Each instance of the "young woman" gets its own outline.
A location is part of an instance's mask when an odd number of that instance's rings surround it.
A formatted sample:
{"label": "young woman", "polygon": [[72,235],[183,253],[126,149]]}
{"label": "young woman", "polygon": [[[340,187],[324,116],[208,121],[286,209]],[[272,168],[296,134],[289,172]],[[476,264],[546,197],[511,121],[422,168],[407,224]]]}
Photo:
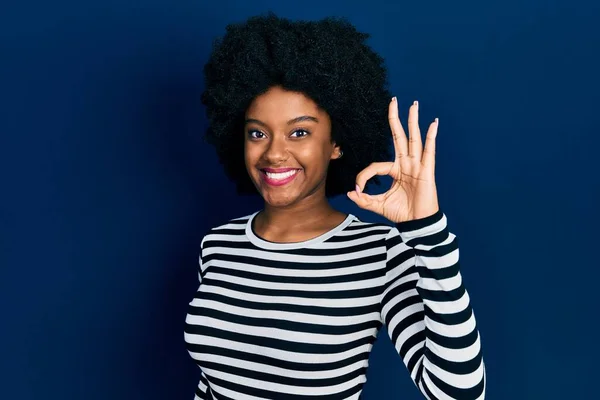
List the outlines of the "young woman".
{"label": "young woman", "polygon": [[[212,229],[202,240],[199,271],[200,286],[189,307],[185,329],[187,348],[202,371],[195,399],[359,399],[364,385],[369,355],[380,328],[385,327],[400,357],[423,396],[429,399],[484,399],[485,372],[474,314],[461,278],[456,237],[448,231],[446,215],[439,208],[434,175],[437,119],[429,125],[423,145],[419,128],[417,101],[410,107],[406,134],[399,118],[397,100],[388,94],[384,61],[365,44],[366,37],[345,20],[330,18],[315,22],[294,22],[269,14],[227,27],[226,36],[217,41],[205,70],[206,84],[203,100],[209,118],[208,141],[214,145],[227,173],[236,183],[240,193],[258,193],[264,200],[264,209]],[[360,207],[383,216],[393,224],[369,223],[334,209],[327,198],[344,193]],[[368,195],[364,189],[380,175],[389,175],[394,180],[389,191],[379,195]],[[387,157],[392,139],[395,157]]]}

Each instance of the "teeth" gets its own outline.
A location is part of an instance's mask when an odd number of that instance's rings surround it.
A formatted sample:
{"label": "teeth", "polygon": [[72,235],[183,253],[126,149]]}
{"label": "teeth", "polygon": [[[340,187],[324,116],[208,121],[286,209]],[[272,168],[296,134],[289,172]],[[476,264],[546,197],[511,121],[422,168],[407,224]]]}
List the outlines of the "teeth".
{"label": "teeth", "polygon": [[271,179],[276,180],[281,180],[289,177],[297,173],[297,170],[290,170],[290,171],[282,173],[277,173],[265,172],[267,176]]}

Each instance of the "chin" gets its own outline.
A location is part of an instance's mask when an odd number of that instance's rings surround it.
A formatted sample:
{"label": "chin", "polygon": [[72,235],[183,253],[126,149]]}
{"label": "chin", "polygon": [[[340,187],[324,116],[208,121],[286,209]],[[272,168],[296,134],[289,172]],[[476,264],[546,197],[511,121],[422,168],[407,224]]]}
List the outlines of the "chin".
{"label": "chin", "polygon": [[266,203],[273,207],[283,207],[288,206],[294,203],[298,200],[299,195],[296,193],[274,193],[271,191],[266,191],[268,192],[261,191],[261,195]]}

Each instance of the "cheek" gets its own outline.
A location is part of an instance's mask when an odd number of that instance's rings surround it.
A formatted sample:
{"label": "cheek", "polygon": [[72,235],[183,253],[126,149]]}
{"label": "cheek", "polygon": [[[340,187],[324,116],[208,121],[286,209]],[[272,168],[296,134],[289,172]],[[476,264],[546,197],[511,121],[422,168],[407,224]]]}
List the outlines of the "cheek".
{"label": "cheek", "polygon": [[256,163],[258,157],[258,153],[256,148],[254,148],[251,146],[244,146],[244,160],[247,170],[251,170]]}
{"label": "cheek", "polygon": [[331,150],[325,144],[321,143],[310,143],[310,145],[305,146],[297,148],[295,152],[297,158],[308,161],[312,164],[316,164],[320,165],[324,163],[324,161],[328,159]]}

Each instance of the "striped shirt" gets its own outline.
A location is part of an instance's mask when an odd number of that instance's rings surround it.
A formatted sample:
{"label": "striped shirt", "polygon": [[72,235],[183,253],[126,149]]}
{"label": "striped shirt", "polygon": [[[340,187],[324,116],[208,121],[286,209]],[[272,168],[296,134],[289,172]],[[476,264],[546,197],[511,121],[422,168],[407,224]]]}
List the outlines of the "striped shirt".
{"label": "striped shirt", "polygon": [[351,214],[337,227],[313,239],[294,243],[277,243],[264,240],[253,232],[252,222],[257,212],[211,229],[202,241],[199,262],[199,288],[189,305],[184,335],[188,351],[201,370],[199,385],[195,392],[195,399],[359,399],[365,382],[369,355],[380,328],[385,327],[400,357],[418,388],[426,399],[483,399],[485,392],[485,370],[480,347],[480,338],[472,308],[459,271],[459,253],[456,236],[448,231],[446,216],[441,210],[431,216],[393,225],[363,222]]}

